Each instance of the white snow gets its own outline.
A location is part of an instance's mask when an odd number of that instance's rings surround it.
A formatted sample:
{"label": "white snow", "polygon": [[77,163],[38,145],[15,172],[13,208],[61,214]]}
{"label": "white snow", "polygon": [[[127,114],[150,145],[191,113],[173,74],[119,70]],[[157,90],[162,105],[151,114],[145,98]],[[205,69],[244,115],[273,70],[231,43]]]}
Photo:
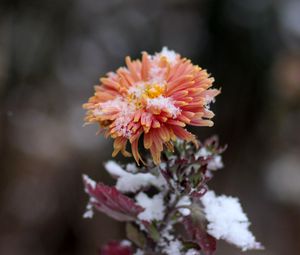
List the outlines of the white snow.
{"label": "white snow", "polygon": [[166,81],[165,80],[166,68],[162,68],[158,66],[154,65],[150,67],[149,74],[150,82],[152,83],[165,84]]}
{"label": "white snow", "polygon": [[181,250],[183,247],[182,242],[178,240],[173,240],[175,241],[170,241],[168,246],[167,246],[163,249],[163,253],[164,252],[168,255],[182,255]]}
{"label": "white snow", "polygon": [[164,216],[165,207],[164,204],[163,195],[160,193],[156,195],[151,198],[147,196],[144,192],[140,192],[135,198],[136,198],[137,203],[145,209],[145,210],[137,216],[141,220],[151,221],[152,220],[162,220]]}
{"label": "white snow", "polygon": [[132,255],[144,255],[144,253],[141,249],[137,249],[137,251]]}
{"label": "white snow", "polygon": [[94,214],[93,207],[92,203],[96,201],[96,199],[92,197],[90,197],[89,202],[87,204],[85,213],[83,214],[83,218],[89,219],[87,218],[93,218]]}
{"label": "white snow", "polygon": [[88,203],[86,207],[86,210],[84,214],[83,213],[83,218],[93,218],[94,213],[93,208],[91,203]]}
{"label": "white snow", "polygon": [[135,163],[128,163],[126,166],[126,171],[133,173],[136,173],[138,169]]}
{"label": "white snow", "polygon": [[131,246],[132,243],[128,240],[124,239],[126,240],[122,240],[120,244],[122,245],[120,246]]}
{"label": "white snow", "polygon": [[[183,196],[178,202],[176,206],[177,207],[179,207],[190,206],[192,203],[189,197],[187,196]],[[180,208],[179,211],[183,216],[188,216],[191,212],[189,208]]]}
{"label": "white snow", "polygon": [[171,50],[170,50],[165,46],[164,46],[161,51],[161,52],[157,54],[161,57],[165,57],[170,64],[175,64],[177,60],[177,53],[175,51]]}
{"label": "white snow", "polygon": [[133,87],[132,85],[128,90],[128,94],[130,95],[131,94],[135,96],[137,98],[141,98],[144,93],[146,88],[145,83],[146,82],[138,82],[134,84],[133,83]]}
{"label": "white snow", "polygon": [[118,177],[116,185],[116,187],[119,191],[124,192],[135,192],[139,190],[148,186],[152,185],[158,188],[160,188],[166,185],[165,182],[164,178],[162,176],[158,176],[158,177],[150,173],[131,173],[127,172],[119,165],[114,161],[108,161],[105,165],[106,170],[113,176],[114,176]]}
{"label": "white snow", "polygon": [[[86,175],[84,173],[83,178],[84,182],[89,185],[94,189],[96,188],[96,182],[94,181]],[[87,192],[87,189],[84,190]]]}
{"label": "white snow", "polygon": [[213,156],[212,160],[210,160],[207,166],[208,169],[211,170],[216,170],[220,169],[224,167],[222,160],[222,157],[220,155],[216,155],[214,156]]}
{"label": "white snow", "polygon": [[201,147],[200,150],[195,153],[195,154],[196,159],[200,159],[198,158],[202,157],[206,158],[211,155],[211,152],[204,147]]}
{"label": "white snow", "polygon": [[184,254],[187,255],[199,255],[200,254],[199,251],[198,251],[194,249],[190,249]]}
{"label": "white snow", "polygon": [[173,233],[174,231],[173,227],[173,223],[169,223],[161,232],[161,237],[158,244],[161,247],[164,254],[171,255],[182,255],[181,250],[183,247],[182,242],[175,238],[175,237]]}
{"label": "white snow", "polygon": [[[207,166],[208,169],[211,170],[217,170],[223,168],[224,166],[222,159],[223,158],[219,155],[214,155],[210,161],[209,162]],[[196,159],[200,159],[198,158],[203,157],[205,159],[213,154],[203,146],[200,150],[197,151],[195,155]]]}
{"label": "white snow", "polygon": [[115,127],[117,131],[118,132],[124,137],[128,138],[129,139],[132,135],[132,131],[128,129],[128,126],[131,122],[134,115],[134,111],[130,105],[125,103],[126,104],[123,104],[122,108],[120,111],[118,116],[115,121]]}
{"label": "white snow", "polygon": [[238,199],[236,198],[223,195],[217,197],[213,191],[209,191],[200,199],[204,206],[204,210],[206,217],[208,221],[208,233],[215,237],[217,239],[223,239],[239,247],[244,251],[252,249],[263,249],[262,245],[256,241],[254,236],[249,230],[250,223],[247,216],[243,211]]}
{"label": "white snow", "polygon": [[181,110],[177,107],[174,104],[171,98],[160,95],[161,96],[159,96],[155,98],[148,98],[147,101],[147,109],[151,108],[149,107],[154,107],[160,110],[164,110],[172,114],[172,117],[175,118],[180,114]]}
{"label": "white snow", "polygon": [[118,112],[118,116],[115,120],[115,127],[116,131],[120,133],[123,137],[130,138],[132,134],[131,130],[128,129],[128,126],[132,119],[135,110],[133,106],[127,102],[126,102],[119,96],[111,100],[109,100],[103,103],[99,104],[99,106],[98,107],[94,109],[93,113],[96,117],[99,116],[105,115],[105,110],[108,109],[114,109]]}

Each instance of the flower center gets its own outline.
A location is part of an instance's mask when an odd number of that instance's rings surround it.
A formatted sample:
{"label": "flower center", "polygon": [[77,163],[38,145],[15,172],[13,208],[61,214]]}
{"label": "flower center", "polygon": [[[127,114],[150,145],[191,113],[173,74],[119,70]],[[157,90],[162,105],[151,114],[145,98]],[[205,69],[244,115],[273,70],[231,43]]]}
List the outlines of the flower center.
{"label": "flower center", "polygon": [[165,84],[163,85],[157,84],[159,83],[154,83],[156,84],[146,84],[146,88],[145,91],[142,96],[144,97],[153,98],[151,99],[158,97],[163,94],[163,93],[165,90]]}
{"label": "flower center", "polygon": [[143,83],[129,89],[127,99],[129,103],[133,103],[137,109],[139,109],[146,105],[147,99],[152,99],[156,98],[160,96],[164,93],[166,88],[166,84],[152,83]]}

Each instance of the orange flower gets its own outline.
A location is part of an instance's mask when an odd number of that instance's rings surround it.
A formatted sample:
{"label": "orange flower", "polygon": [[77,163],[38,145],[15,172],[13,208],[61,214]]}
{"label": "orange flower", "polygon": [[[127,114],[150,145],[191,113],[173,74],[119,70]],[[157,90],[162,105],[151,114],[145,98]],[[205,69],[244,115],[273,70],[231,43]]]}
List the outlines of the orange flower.
{"label": "orange flower", "polygon": [[160,156],[164,146],[169,150],[173,150],[173,143],[177,138],[188,141],[195,141],[195,136],[185,129],[185,125],[202,126],[213,126],[211,119],[215,115],[209,109],[209,104],[220,91],[216,89],[209,89],[214,81],[206,71],[194,65],[187,59],[164,47],[162,51],[153,55],[149,55],[145,52],[142,53],[142,60],[131,61],[130,57],[126,57],[126,67],[121,67],[115,72],[108,73],[106,77],[100,79],[101,84],[95,87],[95,93],[83,107],[87,110],[86,123],[99,123],[101,130],[104,131],[106,137],[110,136],[115,139],[113,157],[121,151],[124,156],[132,156],[126,150],[127,140],[131,145],[132,153],[137,163],[142,160],[138,150],[139,138],[143,135],[144,147],[150,151],[156,165],[160,163]]}

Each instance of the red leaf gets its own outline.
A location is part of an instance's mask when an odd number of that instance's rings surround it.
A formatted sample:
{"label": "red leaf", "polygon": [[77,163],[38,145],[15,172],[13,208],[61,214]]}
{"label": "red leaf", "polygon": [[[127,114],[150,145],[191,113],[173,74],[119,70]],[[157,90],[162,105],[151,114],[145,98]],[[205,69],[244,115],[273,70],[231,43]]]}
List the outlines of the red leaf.
{"label": "red leaf", "polygon": [[83,178],[86,193],[91,197],[89,203],[95,208],[100,211],[113,218],[120,221],[130,221],[135,220],[138,214],[144,211],[144,208],[138,205],[130,198],[126,196],[119,192],[116,188],[105,185],[101,183],[97,183],[90,179],[88,176],[84,175]]}
{"label": "red leaf", "polygon": [[112,241],[108,243],[101,249],[100,255],[132,255],[132,250],[131,246],[130,246],[126,244],[125,245],[120,242],[116,241]]}
{"label": "red leaf", "polygon": [[205,255],[213,255],[216,249],[216,239],[210,235],[206,232],[204,227],[203,226],[199,221],[194,219],[191,217],[185,217],[183,223],[187,233],[190,239],[194,241],[198,244]]}

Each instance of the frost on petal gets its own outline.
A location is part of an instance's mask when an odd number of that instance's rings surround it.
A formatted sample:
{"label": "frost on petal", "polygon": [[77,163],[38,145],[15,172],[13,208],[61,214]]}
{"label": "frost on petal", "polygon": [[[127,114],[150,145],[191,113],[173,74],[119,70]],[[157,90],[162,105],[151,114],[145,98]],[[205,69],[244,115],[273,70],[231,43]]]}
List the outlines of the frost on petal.
{"label": "frost on petal", "polygon": [[135,220],[138,214],[144,210],[141,206],[137,205],[133,200],[126,196],[122,194],[114,187],[110,187],[101,183],[94,184],[96,183],[91,180],[88,176],[84,175],[83,178],[86,193],[91,197],[89,202],[88,209],[94,208],[117,220],[122,221],[128,221]]}
{"label": "frost on petal", "polygon": [[208,224],[207,229],[208,233],[215,237],[217,239],[223,239],[239,247],[244,251],[252,249],[263,249],[262,245],[256,241],[254,236],[249,230],[250,223],[247,216],[243,211],[238,199],[237,198],[229,197],[224,195],[220,196],[216,196],[213,191],[208,191],[201,199]]}
{"label": "frost on petal", "polygon": [[171,98],[160,96],[152,99],[151,98],[147,99],[147,109],[150,109],[148,108],[153,107],[159,110],[163,110],[171,114],[173,118],[175,118],[180,114],[181,110],[177,107],[174,104]]}
{"label": "frost on petal", "polygon": [[163,197],[161,193],[156,195],[151,198],[147,196],[144,192],[140,192],[136,197],[135,196],[137,203],[142,207],[146,209],[137,216],[141,220],[149,221],[156,220],[162,220],[164,216],[165,208]]}
{"label": "frost on petal", "polygon": [[119,191],[124,192],[135,192],[141,189],[149,186],[152,185],[158,188],[162,188],[165,184],[165,180],[160,176],[156,176],[150,173],[130,173],[124,170],[120,165],[113,161],[108,161],[105,165],[106,170],[113,176],[117,177],[118,179],[117,180],[116,187]]}
{"label": "frost on petal", "polygon": [[164,47],[163,47],[161,52],[158,55],[162,57],[165,57],[169,63],[174,64],[176,63],[177,58],[178,54],[176,54],[176,52],[172,50],[169,50],[166,46]]}

